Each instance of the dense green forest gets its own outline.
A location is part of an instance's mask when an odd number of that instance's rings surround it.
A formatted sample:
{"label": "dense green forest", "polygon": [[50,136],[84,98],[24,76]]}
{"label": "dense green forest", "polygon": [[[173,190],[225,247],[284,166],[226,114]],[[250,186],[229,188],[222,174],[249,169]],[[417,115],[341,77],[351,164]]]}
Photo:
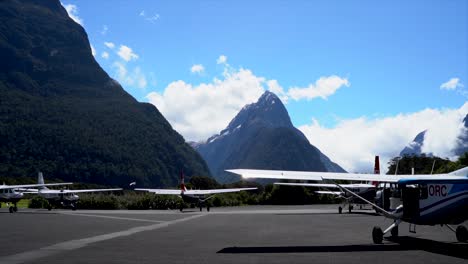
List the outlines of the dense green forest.
{"label": "dense green forest", "polygon": [[[265,205],[269,204],[278,205],[290,205],[337,203],[341,200],[329,195],[322,195],[314,193],[318,188],[303,187],[299,186],[280,186],[271,184],[263,185],[253,182],[242,181],[230,184],[220,184],[210,177],[196,176],[191,178],[186,185],[188,189],[234,188],[249,187],[258,187],[257,191],[250,191],[217,195],[209,201],[210,205],[215,207],[224,206],[259,205]],[[86,209],[175,209],[180,207],[183,202],[180,198],[173,196],[156,195],[148,193],[141,193],[130,190],[126,190],[122,192],[117,192],[111,195],[103,194],[98,194],[80,195],[81,199],[78,204],[79,208]],[[415,168],[415,174],[429,174],[434,163],[434,173],[447,173],[468,166],[468,153],[466,153],[456,161],[452,161],[436,157],[418,156],[409,156],[394,158],[389,163],[388,174],[394,174],[398,162],[398,174],[411,174],[411,168]],[[46,207],[47,201],[36,197],[31,200],[31,207]],[[190,204],[185,204],[185,207],[190,207]],[[178,188],[178,186],[173,186],[173,188]]]}
{"label": "dense green forest", "polygon": [[54,179],[108,185],[124,186],[135,180],[142,186],[170,186],[177,183],[179,171],[183,170],[189,177],[196,175],[211,175],[204,161],[171,126],[153,105],[146,103],[139,103],[103,71],[92,55],[89,40],[83,28],[71,19],[58,0],[54,1],[11,0],[0,2],[0,176],[7,178],[17,178],[21,182],[25,176],[35,179],[38,171],[42,171],[47,181]]}

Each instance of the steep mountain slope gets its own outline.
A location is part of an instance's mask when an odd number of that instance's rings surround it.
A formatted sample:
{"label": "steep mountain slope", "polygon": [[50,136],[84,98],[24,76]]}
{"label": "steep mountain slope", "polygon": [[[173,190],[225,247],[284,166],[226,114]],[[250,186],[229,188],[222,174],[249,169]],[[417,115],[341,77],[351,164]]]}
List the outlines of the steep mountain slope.
{"label": "steep mountain slope", "polygon": [[177,184],[179,170],[184,170],[187,175],[209,175],[208,167],[202,159],[169,124],[153,105],[138,102],[123,90],[121,86],[104,72],[92,56],[89,41],[83,28],[68,17],[67,13],[58,0],[14,0],[0,2],[0,90],[0,174],[12,176],[35,176],[37,171],[42,170],[47,177],[104,184],[123,185],[135,180],[141,185],[167,186]]}
{"label": "steep mountain slope", "polygon": [[286,109],[279,98],[274,94],[268,91],[259,98],[258,102],[245,106],[230,123],[227,128],[223,130],[217,135],[211,137],[204,143],[192,144],[206,161],[212,173],[217,180],[222,183],[240,180],[237,176],[224,172],[225,169],[234,168],[276,169],[299,170],[328,171],[344,171],[341,167],[331,161],[315,147],[311,145],[303,134],[293,126]]}
{"label": "steep mountain slope", "polygon": [[[411,143],[407,146],[400,152],[400,156],[418,156],[424,154],[427,156],[432,156],[432,153],[423,153],[422,148],[425,142],[425,136],[428,130],[426,130],[419,133]],[[468,113],[463,120],[463,128],[459,136],[458,135],[457,143],[453,150],[451,151],[454,155],[459,156],[463,155],[466,152],[468,152]]]}
{"label": "steep mountain slope", "polygon": [[463,120],[464,129],[458,139],[457,146],[454,151],[454,154],[458,156],[460,156],[467,152],[468,152],[468,113]]}
{"label": "steep mountain slope", "polygon": [[420,132],[409,145],[404,148],[400,153],[400,156],[406,156],[404,155],[411,156],[416,156],[421,155],[422,151],[422,146],[424,142],[425,135],[427,131],[428,130],[423,130],[425,131]]}

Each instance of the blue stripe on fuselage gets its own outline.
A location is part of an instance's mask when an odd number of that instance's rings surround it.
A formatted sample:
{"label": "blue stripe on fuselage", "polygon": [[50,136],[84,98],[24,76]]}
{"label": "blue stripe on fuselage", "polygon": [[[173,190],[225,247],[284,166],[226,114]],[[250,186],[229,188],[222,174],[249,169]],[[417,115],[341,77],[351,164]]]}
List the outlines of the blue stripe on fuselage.
{"label": "blue stripe on fuselage", "polygon": [[436,202],[421,209],[420,208],[420,212],[422,212],[440,204],[444,203],[448,201],[459,197],[464,195],[468,195],[468,191],[464,191],[466,192],[462,192],[456,195],[454,195],[450,197],[440,200]]}

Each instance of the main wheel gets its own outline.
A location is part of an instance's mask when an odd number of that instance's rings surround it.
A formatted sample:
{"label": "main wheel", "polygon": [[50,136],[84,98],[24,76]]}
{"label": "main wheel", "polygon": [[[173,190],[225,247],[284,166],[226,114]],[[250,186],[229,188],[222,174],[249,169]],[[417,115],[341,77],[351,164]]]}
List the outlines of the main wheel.
{"label": "main wheel", "polygon": [[353,206],[349,205],[348,210],[349,213],[351,213],[353,208]]}
{"label": "main wheel", "polygon": [[13,207],[9,207],[9,211],[10,213],[14,213]]}
{"label": "main wheel", "polygon": [[373,242],[376,244],[382,244],[383,238],[383,232],[381,228],[379,227],[374,227],[372,233]]}
{"label": "main wheel", "polygon": [[391,236],[394,238],[398,237],[398,231],[399,233],[398,226],[395,226],[391,231]]}
{"label": "main wheel", "polygon": [[13,209],[14,212],[17,212],[18,211],[18,207],[16,206],[14,206]]}
{"label": "main wheel", "polygon": [[207,212],[211,211],[210,210],[210,207],[208,205],[207,207]]}
{"label": "main wheel", "polygon": [[342,207],[340,207],[342,206],[338,207],[338,210],[339,214],[342,214]]}
{"label": "main wheel", "polygon": [[201,213],[202,210],[202,206],[199,207]]}
{"label": "main wheel", "polygon": [[457,227],[456,232],[456,236],[458,241],[460,242],[464,242],[468,241],[468,231],[466,227],[462,225],[461,225]]}

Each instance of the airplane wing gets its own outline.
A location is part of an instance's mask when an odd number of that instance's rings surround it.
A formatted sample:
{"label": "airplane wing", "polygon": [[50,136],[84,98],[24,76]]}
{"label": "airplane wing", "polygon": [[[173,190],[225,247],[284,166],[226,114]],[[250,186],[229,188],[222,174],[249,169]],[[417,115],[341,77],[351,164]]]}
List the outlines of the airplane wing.
{"label": "airplane wing", "polygon": [[396,183],[402,180],[448,180],[446,181],[455,180],[468,180],[467,176],[462,172],[466,173],[465,167],[464,169],[460,170],[460,173],[424,175],[392,175],[370,174],[347,173],[325,172],[286,171],[262,170],[241,169],[225,170],[229,172],[240,175],[244,178],[265,178],[272,179],[295,180],[312,180],[316,181],[327,180],[339,180],[362,181],[370,181]]}
{"label": "airplane wing", "polygon": [[[339,187],[335,184],[315,183],[283,183],[275,182],[274,185],[278,185],[295,186],[313,187],[330,188],[337,188]],[[374,185],[370,184],[342,184],[342,186],[350,188],[371,188],[375,187]]]}
{"label": "airplane wing", "polygon": [[18,189],[20,188],[27,189],[30,187],[35,187],[52,186],[57,186],[70,185],[73,183],[51,183],[47,184],[34,184],[16,185],[0,185],[0,189]]}
{"label": "airplane wing", "polygon": [[198,195],[196,194],[203,195],[216,194],[223,193],[227,193],[244,191],[249,190],[256,190],[257,188],[258,187],[255,187],[251,188],[240,188],[222,189],[217,189],[199,190],[188,190],[184,192],[184,194],[191,195]]}
{"label": "airplane wing", "polygon": [[[99,192],[114,191],[120,191],[123,189],[121,188],[115,188],[113,189],[86,189],[68,190],[70,189],[64,190],[39,190],[39,192],[44,193],[60,194],[77,193]],[[36,192],[32,192],[28,191],[24,193],[38,193]]]}
{"label": "airplane wing", "polygon": [[[197,190],[188,190],[184,192],[184,194],[189,195],[205,195],[223,193],[238,192],[246,190],[253,190],[258,189],[255,187],[253,188],[241,188],[223,189],[219,189]],[[157,194],[179,195],[181,194],[181,190],[171,189],[145,189],[137,188],[134,190],[140,191],[144,191],[151,192]]]}
{"label": "airplane wing", "polygon": [[153,193],[157,194],[170,195],[179,195],[181,194],[181,190],[175,189],[148,189],[140,188],[136,188],[133,190],[140,191],[144,191]]}
{"label": "airplane wing", "polygon": [[333,195],[340,196],[344,194],[343,192],[339,192],[327,191],[316,191],[316,193],[321,194]]}

